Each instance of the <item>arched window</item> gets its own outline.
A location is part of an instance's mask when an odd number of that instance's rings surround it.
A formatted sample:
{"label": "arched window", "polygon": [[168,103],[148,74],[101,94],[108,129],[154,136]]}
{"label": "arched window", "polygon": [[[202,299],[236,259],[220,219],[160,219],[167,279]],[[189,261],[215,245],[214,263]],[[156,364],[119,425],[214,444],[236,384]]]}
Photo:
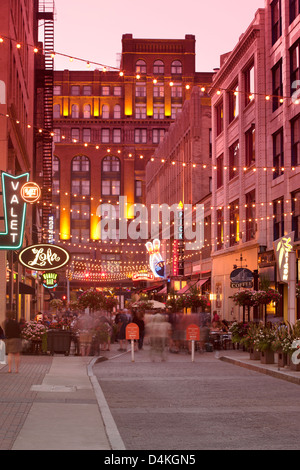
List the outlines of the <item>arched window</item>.
{"label": "arched window", "polygon": [[71,117],[74,118],[79,118],[79,105],[75,104],[73,104],[71,110]]}
{"label": "arched window", "polygon": [[136,65],[135,72],[138,73],[144,74],[147,73],[147,69],[146,62],[143,60],[138,60],[136,63]]}
{"label": "arched window", "polygon": [[102,119],[109,119],[109,105],[103,105],[102,108]]}
{"label": "arched window", "polygon": [[85,104],[83,108],[83,117],[86,119],[90,119],[91,117],[91,105],[89,104]]}
{"label": "arched window", "polygon": [[114,119],[121,119],[121,106],[117,104],[117,105],[114,106]]}
{"label": "arched window", "polygon": [[102,183],[101,192],[103,197],[108,196],[119,196],[121,193],[121,166],[119,158],[112,156],[106,156],[102,161]]}
{"label": "arched window", "polygon": [[163,61],[159,60],[156,60],[153,65],[153,73],[156,74],[164,74],[164,65]]}
{"label": "arched window", "polygon": [[182,63],[178,60],[174,61],[173,61],[171,65],[171,74],[182,74]]}

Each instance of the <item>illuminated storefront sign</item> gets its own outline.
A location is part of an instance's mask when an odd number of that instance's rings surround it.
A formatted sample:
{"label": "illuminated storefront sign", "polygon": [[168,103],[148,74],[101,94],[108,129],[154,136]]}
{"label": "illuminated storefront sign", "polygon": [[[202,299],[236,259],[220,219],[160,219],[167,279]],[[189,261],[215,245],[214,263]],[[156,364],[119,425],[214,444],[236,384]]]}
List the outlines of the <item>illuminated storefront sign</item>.
{"label": "illuminated storefront sign", "polygon": [[290,266],[289,265],[289,253],[293,250],[294,236],[294,232],[292,232],[286,236],[279,239],[274,242],[274,250],[278,269],[279,279],[281,282],[288,283],[289,279]]}
{"label": "illuminated storefront sign", "polygon": [[176,215],[177,220],[175,224],[176,232],[174,235],[173,250],[173,276],[184,276],[184,259],[183,261],[184,255],[184,207],[182,202],[180,202],[177,208]]}
{"label": "illuminated storefront sign", "polygon": [[147,272],[137,272],[132,275],[132,280],[135,281],[153,281],[155,278],[153,273]]}
{"label": "illuminated storefront sign", "polygon": [[44,287],[50,289],[56,288],[58,284],[58,274],[54,272],[47,272],[42,274],[42,282]]}
{"label": "illuminated storefront sign", "polygon": [[36,202],[40,199],[41,195],[41,190],[39,186],[36,183],[32,182],[27,182],[22,186],[21,191],[21,196],[23,200],[27,203],[31,203],[31,204]]}
{"label": "illuminated storefront sign", "polygon": [[149,255],[149,262],[150,268],[152,272],[156,278],[164,278],[165,276],[165,262],[162,257],[160,251],[160,240],[156,239],[152,242],[147,242],[146,245]]}
{"label": "illuminated storefront sign", "polygon": [[26,212],[26,202],[21,197],[20,192],[22,187],[29,179],[29,172],[19,176],[13,176],[2,171],[2,179],[3,204],[5,228],[5,232],[0,233],[0,250],[16,250],[21,248],[23,243],[24,232]]}
{"label": "illuminated storefront sign", "polygon": [[65,249],[55,245],[47,244],[40,244],[27,247],[19,254],[19,262],[29,269],[40,271],[52,271],[60,268],[64,266],[68,263],[70,259],[70,255]]}

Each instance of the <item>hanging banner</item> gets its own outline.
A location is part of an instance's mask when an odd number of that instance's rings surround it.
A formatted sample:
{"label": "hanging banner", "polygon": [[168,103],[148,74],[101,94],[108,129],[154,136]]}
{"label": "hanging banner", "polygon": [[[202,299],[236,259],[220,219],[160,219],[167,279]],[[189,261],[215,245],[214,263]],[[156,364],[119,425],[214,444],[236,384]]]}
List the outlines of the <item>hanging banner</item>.
{"label": "hanging banner", "polygon": [[5,231],[0,234],[0,250],[17,250],[21,248],[23,243],[24,232],[26,212],[26,203],[22,198],[20,193],[23,185],[29,181],[29,173],[26,173],[19,176],[13,176],[7,173],[2,172],[1,182],[2,181],[3,204]]}
{"label": "hanging banner", "polygon": [[287,235],[277,240],[273,244],[274,250],[278,271],[279,279],[281,282],[288,283],[289,279],[290,270],[289,261],[289,253],[293,250],[294,238],[295,232],[292,232]]}

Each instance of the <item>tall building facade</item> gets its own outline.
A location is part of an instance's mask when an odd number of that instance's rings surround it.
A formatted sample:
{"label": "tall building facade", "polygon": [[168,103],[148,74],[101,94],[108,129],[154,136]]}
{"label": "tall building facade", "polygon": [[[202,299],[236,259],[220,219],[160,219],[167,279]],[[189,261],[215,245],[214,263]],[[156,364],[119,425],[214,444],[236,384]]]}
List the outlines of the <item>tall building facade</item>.
{"label": "tall building facade", "polygon": [[246,267],[252,271],[258,270],[260,280],[279,290],[282,295],[282,301],[276,308],[271,303],[267,313],[287,319],[288,301],[288,285],[280,280],[273,243],[282,237],[294,232],[299,277],[299,245],[300,241],[299,222],[299,134],[300,110],[297,98],[297,89],[299,85],[299,65],[300,15],[298,2],[283,0],[267,0],[264,9],[258,9],[254,19],[231,52],[222,56],[219,70],[214,78],[211,90],[212,105],[213,153],[212,188],[212,279],[213,307],[221,316],[230,320],[242,318],[240,308],[234,305],[230,297],[237,289],[231,285],[230,275],[235,267]]}
{"label": "tall building facade", "polygon": [[[122,38],[121,72],[109,69],[72,72],[67,70],[55,72],[53,113],[54,121],[53,202],[56,228],[60,240],[72,253],[74,259],[69,273],[71,290],[79,288],[84,280],[102,284],[127,285],[132,273],[147,268],[145,244],[146,240],[125,238],[121,236],[120,219],[127,218],[127,225],[134,216],[134,203],[146,204],[146,193],[145,168],[155,149],[181,110],[185,101],[189,99],[193,85],[208,86],[211,81],[211,73],[195,73],[195,37],[190,34],[179,40],[137,39],[126,33]],[[116,229],[113,239],[106,237],[99,218],[103,212],[109,217],[116,220]],[[119,202],[119,196],[125,197],[126,201],[122,208]],[[115,209],[104,208],[104,204],[110,204]]]}
{"label": "tall building facade", "polygon": [[[182,112],[171,126],[167,134],[154,153],[153,158],[147,165],[146,178],[147,206],[148,214],[155,203],[162,208],[166,205],[171,208],[169,220],[159,220],[158,237],[162,240],[162,251],[167,267],[166,275],[170,280],[170,287],[178,293],[193,281],[200,281],[204,289],[210,291],[211,261],[210,255],[211,247],[211,221],[211,159],[212,155],[211,138],[211,103],[205,87],[193,87],[190,100],[185,102]],[[179,246],[180,239],[176,236],[174,220],[181,202],[183,206],[183,247]],[[194,235],[192,240],[188,240],[186,228],[186,224],[193,229]],[[201,224],[202,226],[197,237],[196,228],[200,229]],[[200,210],[196,214],[197,205]],[[167,233],[163,231],[170,228]]]}
{"label": "tall building facade", "polygon": [[[28,172],[31,181],[35,175],[35,117],[34,88],[35,48],[38,38],[37,16],[38,2],[34,0],[2,0],[0,7],[0,167],[1,171],[17,177]],[[0,324],[4,320],[6,308],[17,312],[19,317],[24,315],[28,320],[34,307],[36,281],[31,272],[22,267],[18,263],[18,252],[14,250],[6,250],[0,249]],[[28,205],[26,214],[23,246],[30,245],[36,235],[34,225],[35,207]],[[5,221],[6,216],[3,212],[4,189],[2,187],[0,199],[0,230],[2,238],[6,230]]]}

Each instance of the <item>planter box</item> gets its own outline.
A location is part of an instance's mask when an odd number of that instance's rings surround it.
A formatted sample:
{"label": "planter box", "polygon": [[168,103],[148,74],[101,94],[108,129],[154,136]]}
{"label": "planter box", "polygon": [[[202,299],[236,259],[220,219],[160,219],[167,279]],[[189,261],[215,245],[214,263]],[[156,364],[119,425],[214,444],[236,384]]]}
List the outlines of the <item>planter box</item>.
{"label": "planter box", "polygon": [[274,351],[270,351],[266,350],[268,351],[263,351],[262,350],[260,359],[262,364],[274,364]]}
{"label": "planter box", "polygon": [[283,351],[278,351],[278,366],[281,367],[285,367],[287,364],[287,354],[282,352]]}
{"label": "planter box", "polygon": [[290,370],[295,371],[300,371],[300,364],[295,364],[291,361],[293,360],[290,360]]}
{"label": "planter box", "polygon": [[252,348],[250,348],[250,359],[253,360],[260,360],[260,353],[259,351]]}
{"label": "planter box", "polygon": [[54,353],[62,353],[66,355],[66,356],[69,355],[70,351],[71,339],[71,333],[70,331],[62,330],[49,330],[47,333],[47,350],[50,351],[51,355],[54,355]]}

